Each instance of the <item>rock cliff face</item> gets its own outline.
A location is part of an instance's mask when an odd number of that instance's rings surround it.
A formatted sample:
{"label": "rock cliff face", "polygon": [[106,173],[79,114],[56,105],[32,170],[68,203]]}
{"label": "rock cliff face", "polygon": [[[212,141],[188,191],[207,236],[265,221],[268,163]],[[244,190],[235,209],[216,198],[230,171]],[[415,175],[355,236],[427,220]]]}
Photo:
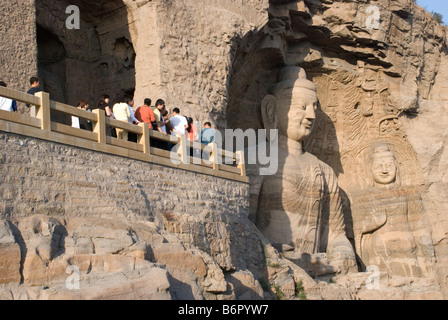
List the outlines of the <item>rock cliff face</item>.
{"label": "rock cliff face", "polygon": [[2,37],[2,45],[1,43],[2,52],[0,56],[1,72],[1,79],[7,83],[8,87],[18,90],[27,91],[29,84],[29,78],[36,73],[37,67],[36,31],[35,22],[36,9],[33,0],[22,1],[18,0],[2,3],[0,7],[0,17],[3,22],[0,28],[0,33]]}
{"label": "rock cliff face", "polygon": [[[412,1],[272,0],[155,1],[137,0],[97,2],[84,0],[58,1],[37,0],[2,3],[0,14],[5,23],[0,25],[2,78],[14,89],[26,90],[29,77],[39,73],[45,89],[51,93],[53,99],[73,104],[86,97],[94,105],[100,93],[108,93],[118,99],[134,95],[137,106],[145,97],[166,99],[168,108],[176,107],[200,121],[210,120],[219,128],[262,129],[261,103],[284,65],[300,65],[316,85],[320,104],[313,133],[306,143],[307,150],[332,167],[338,176],[343,195],[348,237],[356,248],[361,248],[362,228],[355,219],[377,207],[357,209],[371,186],[370,165],[372,147],[378,143],[386,144],[395,155],[401,189],[382,193],[379,201],[372,202],[387,208],[411,208],[400,196],[411,196],[423,205],[418,215],[428,221],[430,229],[422,243],[434,248],[432,264],[421,263],[429,276],[381,271],[374,275],[359,255],[360,273],[314,279],[316,261],[309,261],[309,268],[302,269],[274,248],[249,219],[249,186],[154,166],[141,168],[142,164],[1,133],[0,243],[0,299],[256,299],[260,298],[357,299],[439,299],[448,297],[448,268],[447,137],[443,130],[448,121],[446,114],[448,73],[444,67],[447,61],[446,30]],[[81,8],[81,30],[68,30],[65,26],[65,9],[70,3]],[[394,243],[395,233],[380,239]],[[13,23],[19,14],[24,25]],[[372,234],[388,225],[376,226]],[[379,287],[368,285],[377,280]]]}
{"label": "rock cliff face", "polygon": [[[10,83],[13,88],[24,90],[30,77],[39,74],[43,89],[50,93],[54,100],[75,105],[82,99],[87,99],[92,106],[97,103],[101,94],[107,93],[115,100],[135,97],[136,106],[142,105],[145,98],[166,100],[169,109],[179,107],[182,111],[200,121],[212,121],[222,128],[226,128],[225,111],[230,68],[235,45],[234,38],[239,37],[254,29],[262,27],[268,21],[268,1],[230,1],[224,0],[202,1],[152,1],[114,0],[100,3],[82,0],[52,2],[44,0],[29,1],[30,10],[21,3],[16,12],[29,12],[27,29],[14,25],[4,27],[3,33],[8,36],[13,47],[4,46],[8,53],[3,56],[7,71],[2,77],[15,80]],[[66,20],[70,17],[65,10],[71,4],[80,8],[80,29],[67,29]],[[20,69],[24,71],[21,78],[14,74],[16,56],[13,52],[20,52],[30,63]],[[2,4],[2,13],[11,12],[14,6]]]}
{"label": "rock cliff face", "polygon": [[[361,248],[362,230],[362,210],[357,205],[361,196],[371,194],[371,205],[366,211],[374,212],[376,204],[382,206],[382,210],[399,210],[402,200],[406,205],[406,219],[412,220],[410,202],[399,199],[404,195],[423,199],[423,209],[418,210],[432,229],[424,234],[432,237],[437,265],[429,283],[436,283],[441,287],[435,290],[446,294],[446,211],[443,174],[446,170],[444,158],[444,135],[439,132],[437,123],[443,123],[446,106],[443,95],[444,62],[446,54],[446,28],[439,25],[428,13],[411,1],[340,1],[271,1],[269,22],[263,29],[246,35],[240,42],[229,87],[228,126],[234,128],[263,128],[260,106],[271,85],[276,82],[280,65],[301,65],[316,85],[320,104],[313,133],[306,143],[306,149],[331,166],[338,175],[345,201],[347,232],[356,247]],[[371,165],[373,148],[381,142],[394,154],[399,173],[400,197],[390,190],[384,190],[379,198],[373,199]],[[404,232],[406,222],[402,221],[381,242],[394,241],[394,232]],[[394,220],[390,217],[369,231],[369,237],[378,238],[375,230],[388,227],[387,220]],[[401,247],[402,257],[405,261],[406,248]],[[392,290],[382,298],[396,294],[397,290]],[[386,246],[391,256],[394,249]],[[389,274],[397,273],[389,269]]]}
{"label": "rock cliff face", "polygon": [[286,298],[295,298],[299,282],[310,299],[339,298],[350,299],[355,295],[344,287],[319,285],[301,269],[281,257],[248,219],[248,184],[234,182],[101,154],[28,138],[2,133],[0,137],[1,148],[4,152],[0,160],[2,183],[0,190],[0,256],[0,298],[5,299],[252,299],[274,298],[279,294]]}
{"label": "rock cliff face", "polygon": [[[127,6],[121,1],[109,1],[103,5],[89,1],[64,1],[54,2],[43,0],[36,0],[35,4],[36,10],[36,37],[38,68],[37,73],[41,79],[42,88],[51,94],[53,100],[75,105],[82,99],[87,99],[92,106],[98,103],[100,94],[108,94],[115,100],[121,100],[133,96],[135,89],[135,65],[136,55],[129,26]],[[72,18],[80,20],[80,29],[67,28],[67,22],[70,18],[70,13],[65,13],[69,5],[76,5],[79,9],[79,15]]]}
{"label": "rock cliff face", "polygon": [[[223,234],[232,232],[230,223],[214,223],[214,217],[243,224],[247,202],[247,185],[224,180],[219,183],[213,178],[141,163],[30,139],[1,134],[3,156],[1,160],[2,174],[1,199],[1,280],[3,297],[42,299],[122,299],[215,298],[228,290],[223,269],[234,271],[239,261],[232,262],[231,256],[240,257],[242,248],[230,244],[230,240],[211,231],[216,225]],[[173,227],[175,215],[182,216],[187,211],[208,228],[196,234],[203,243],[200,250],[165,230],[164,223]],[[256,245],[255,257],[263,257],[260,242],[246,241]],[[78,289],[66,285],[71,274],[78,282]],[[246,236],[239,236],[242,243]]]}

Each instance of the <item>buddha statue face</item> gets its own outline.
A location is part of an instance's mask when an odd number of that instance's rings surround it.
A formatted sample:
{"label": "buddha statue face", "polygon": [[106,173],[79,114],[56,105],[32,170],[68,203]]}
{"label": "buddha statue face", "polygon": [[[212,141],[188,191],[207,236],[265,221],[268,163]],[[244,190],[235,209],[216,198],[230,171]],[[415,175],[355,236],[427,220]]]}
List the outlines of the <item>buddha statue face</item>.
{"label": "buddha statue face", "polygon": [[393,153],[387,147],[383,147],[378,149],[373,153],[372,158],[372,162],[371,169],[373,178],[376,183],[382,185],[388,185],[396,181],[397,173],[397,167],[395,158]]}
{"label": "buddha statue face", "polygon": [[278,107],[278,124],[279,134],[285,136],[289,139],[299,142],[303,142],[311,133],[313,128],[316,116],[315,113],[317,109],[317,97],[315,92],[309,89],[298,86],[294,86],[290,93],[284,92],[277,97]]}
{"label": "buddha statue face", "polygon": [[262,111],[263,121],[265,129],[278,129],[279,135],[286,137],[291,140],[301,143],[311,134],[315,120],[318,103],[316,88],[312,82],[306,79],[306,73],[299,67],[285,67],[280,73],[280,81],[272,87],[272,94],[264,98],[262,105]]}

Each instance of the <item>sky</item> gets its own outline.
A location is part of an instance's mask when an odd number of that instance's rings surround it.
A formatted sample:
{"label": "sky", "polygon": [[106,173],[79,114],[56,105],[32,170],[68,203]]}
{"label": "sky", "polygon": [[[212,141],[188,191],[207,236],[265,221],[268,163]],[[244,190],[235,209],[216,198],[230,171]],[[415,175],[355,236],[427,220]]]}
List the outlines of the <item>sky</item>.
{"label": "sky", "polygon": [[443,17],[444,22],[447,26],[448,24],[448,1],[446,0],[417,0],[417,4],[423,7],[428,11],[430,12],[434,11],[440,13]]}

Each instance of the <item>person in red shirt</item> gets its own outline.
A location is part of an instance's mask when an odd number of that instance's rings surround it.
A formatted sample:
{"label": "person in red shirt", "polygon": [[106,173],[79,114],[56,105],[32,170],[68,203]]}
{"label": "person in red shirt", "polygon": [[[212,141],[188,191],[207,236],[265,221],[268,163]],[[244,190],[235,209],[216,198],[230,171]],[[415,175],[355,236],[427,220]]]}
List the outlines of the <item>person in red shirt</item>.
{"label": "person in red shirt", "polygon": [[[188,123],[188,128],[186,128],[187,134],[187,139],[192,142],[197,142],[199,141],[198,130],[194,123],[194,121],[190,116],[188,119],[187,117]],[[196,146],[193,146],[193,148],[190,148],[190,156],[200,158],[201,156],[201,150],[196,148]]]}
{"label": "person in red shirt", "polygon": [[197,141],[198,136],[198,132],[197,128],[194,124],[194,120],[190,117],[188,119],[187,117],[188,123],[188,130],[187,128],[188,136],[188,140],[193,141],[191,142]]}
{"label": "person in red shirt", "polygon": [[150,129],[154,129],[153,125],[156,121],[154,112],[151,107],[150,108],[152,101],[148,98],[144,100],[144,106],[139,107],[136,111],[135,113],[135,117],[136,117],[138,121],[143,122],[148,124],[149,128]]}

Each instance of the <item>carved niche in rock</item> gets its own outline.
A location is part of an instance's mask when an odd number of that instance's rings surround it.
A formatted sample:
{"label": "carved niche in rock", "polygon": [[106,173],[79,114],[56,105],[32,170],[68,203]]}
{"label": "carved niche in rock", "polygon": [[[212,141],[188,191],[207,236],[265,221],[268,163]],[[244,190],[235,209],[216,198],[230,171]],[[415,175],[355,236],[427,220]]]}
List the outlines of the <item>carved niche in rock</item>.
{"label": "carved niche in rock", "polygon": [[302,68],[294,66],[287,66],[280,71],[279,82],[272,87],[271,93],[265,97],[262,103],[262,118],[265,129],[278,129],[278,170],[275,174],[263,177],[255,173],[251,178],[251,215],[262,232],[273,244],[285,248],[290,248],[288,255],[299,264],[310,257],[325,254],[328,259],[328,273],[357,271],[353,248],[346,236],[341,197],[336,175],[330,167],[303,149],[303,142],[310,134],[313,128],[318,101],[314,84],[306,78],[306,74]]}
{"label": "carved niche in rock", "polygon": [[353,195],[352,209],[357,252],[365,266],[376,266],[383,272],[393,275],[409,277],[432,277],[435,270],[435,252],[432,240],[430,224],[425,212],[420,194],[416,188],[401,185],[401,179],[397,160],[387,143],[380,143],[371,147],[371,154],[366,161],[369,165],[368,176],[369,186],[363,190]]}

